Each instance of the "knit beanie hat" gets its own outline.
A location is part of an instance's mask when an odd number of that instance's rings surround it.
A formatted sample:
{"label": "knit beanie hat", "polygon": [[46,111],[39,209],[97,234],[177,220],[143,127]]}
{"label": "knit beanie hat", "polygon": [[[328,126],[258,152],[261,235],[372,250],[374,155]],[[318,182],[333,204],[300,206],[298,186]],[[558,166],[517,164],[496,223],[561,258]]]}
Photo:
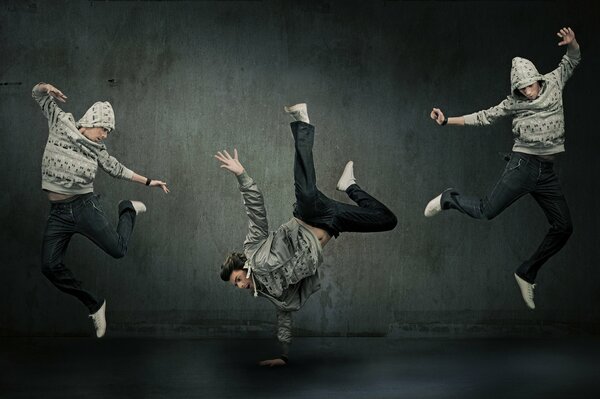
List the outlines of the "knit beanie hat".
{"label": "knit beanie hat", "polygon": [[87,111],[81,119],[77,123],[77,127],[102,127],[108,129],[109,132],[113,130],[115,126],[115,120],[113,108],[109,102],[95,102]]}

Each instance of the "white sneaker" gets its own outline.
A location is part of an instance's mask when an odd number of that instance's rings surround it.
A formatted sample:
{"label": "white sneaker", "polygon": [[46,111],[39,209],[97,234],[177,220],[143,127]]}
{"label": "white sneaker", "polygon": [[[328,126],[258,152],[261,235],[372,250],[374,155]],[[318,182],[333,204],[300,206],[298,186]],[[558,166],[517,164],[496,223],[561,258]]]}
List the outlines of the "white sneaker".
{"label": "white sneaker", "polygon": [[147,208],[146,208],[145,204],[140,201],[130,201],[133,206],[135,210],[138,215],[142,213],[146,212]]}
{"label": "white sneaker", "polygon": [[300,103],[289,107],[284,105],[284,111],[294,118],[295,121],[301,121],[306,123],[310,123],[307,111],[307,103]]}
{"label": "white sneaker", "polygon": [[125,200],[119,202],[119,211],[120,213],[127,209],[131,209],[132,206],[137,215],[146,212],[147,208],[146,208],[145,204],[139,201]]}
{"label": "white sneaker", "polygon": [[95,313],[88,316],[92,318],[97,338],[101,338],[105,335],[106,327],[106,320],[105,316],[106,304],[106,299],[100,309]]}
{"label": "white sneaker", "polygon": [[439,194],[439,195],[430,201],[427,205],[424,211],[424,216],[428,217],[432,217],[442,211],[441,202],[441,198],[442,194]]}
{"label": "white sneaker", "polygon": [[351,184],[356,184],[356,180],[353,173],[353,161],[349,161],[346,165],[342,174],[337,184],[336,189],[340,191],[345,191]]}
{"label": "white sneaker", "polygon": [[523,298],[527,306],[531,309],[535,309],[535,305],[533,300],[534,298],[534,294],[535,284],[531,284],[521,278],[515,273],[514,275],[517,282]]}

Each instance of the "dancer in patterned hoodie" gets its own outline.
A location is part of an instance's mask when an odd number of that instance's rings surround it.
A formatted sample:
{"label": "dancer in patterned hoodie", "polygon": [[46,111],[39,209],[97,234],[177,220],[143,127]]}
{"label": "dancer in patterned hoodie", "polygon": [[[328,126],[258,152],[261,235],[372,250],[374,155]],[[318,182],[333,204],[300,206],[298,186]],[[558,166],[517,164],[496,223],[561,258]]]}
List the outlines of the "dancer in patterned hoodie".
{"label": "dancer in patterned hoodie", "polygon": [[565,132],[562,94],[564,86],[580,61],[580,50],[572,28],[562,28],[557,34],[560,39],[559,46],[567,46],[567,51],[556,69],[542,76],[531,61],[517,57],[512,60],[511,77],[511,94],[497,106],[471,114],[458,117],[445,117],[441,109],[433,108],[430,117],[440,125],[458,125],[483,126],[492,124],[502,116],[512,116],[512,128],[514,144],[503,173],[488,195],[483,198],[465,195],[454,189],[448,189],[430,201],[423,213],[430,218],[443,210],[454,209],[468,216],[479,219],[492,219],[525,194],[531,194],[546,215],[550,228],[544,239],[532,256],[518,267],[514,275],[524,301],[530,309],[535,309],[534,296],[535,280],[540,267],[563,247],[572,233],[572,224],[569,210],[558,179],[553,168],[556,155],[564,151]]}
{"label": "dancer in patterned hoodie", "polygon": [[109,223],[101,207],[98,195],[94,194],[93,184],[98,166],[113,177],[124,179],[154,187],[160,187],[166,193],[170,192],[165,182],[146,178],[131,171],[110,155],[102,142],[115,128],[114,112],[109,102],[96,102],[78,122],[74,120],[73,115],[60,109],[54,99],[65,102],[67,98],[60,90],[50,84],[40,83],[32,89],[32,96],[39,104],[44,115],[48,120],[49,134],[42,161],[42,189],[46,192],[51,204],[43,239],[42,254],[42,272],[58,289],[76,297],[88,308],[98,339],[106,333],[106,302],[85,289],[63,262],[67,248],[73,234],[78,233],[85,236],[114,258],[121,258],[126,254],[128,242],[133,230],[136,215],[146,211],[145,205],[138,201],[121,201],[119,205],[119,222],[116,231]]}
{"label": "dancer in patterned hoodie", "polygon": [[337,190],[345,192],[358,206],[346,204],[332,200],[317,189],[312,150],[314,139],[314,126],[310,125],[305,103],[284,108],[296,121],[290,125],[295,144],[294,181],[296,203],[292,219],[270,233],[262,195],[255,182],[247,173],[239,161],[237,149],[232,157],[227,151],[219,152],[215,156],[221,163],[221,167],[236,175],[249,220],[249,231],[243,244],[243,253],[231,253],[221,267],[221,278],[238,288],[250,290],[256,296],[262,296],[270,300],[277,308],[277,337],[281,346],[281,356],[275,359],[265,360],[259,364],[266,366],[279,366],[287,364],[289,345],[292,339],[292,311],[298,311],[310,296],[320,288],[319,267],[323,259],[322,250],[332,236],[336,237],[343,232],[378,232],[392,230],[397,224],[396,216],[384,205],[357,186],[353,171],[353,161],[348,162],[337,184]]}

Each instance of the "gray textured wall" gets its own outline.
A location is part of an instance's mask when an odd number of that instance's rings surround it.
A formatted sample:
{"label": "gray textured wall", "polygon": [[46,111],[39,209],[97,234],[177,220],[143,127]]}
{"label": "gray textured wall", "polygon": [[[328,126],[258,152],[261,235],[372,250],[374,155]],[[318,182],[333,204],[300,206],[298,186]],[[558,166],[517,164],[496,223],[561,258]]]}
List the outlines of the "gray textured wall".
{"label": "gray textured wall", "polygon": [[[247,224],[234,177],[219,169],[212,156],[217,150],[237,146],[245,166],[263,190],[272,229],[291,216],[293,146],[283,105],[306,101],[317,132],[314,152],[319,185],[327,195],[346,201],[333,187],[346,161],[352,158],[359,183],[384,202],[400,217],[394,232],[367,235],[345,234],[325,248],[323,287],[295,317],[299,335],[380,335],[547,334],[556,331],[596,331],[600,320],[598,284],[598,186],[597,69],[597,10],[587,3],[537,2],[311,2],[82,2],[8,1],[0,3],[0,140],[2,277],[0,281],[0,333],[7,335],[87,335],[91,329],[84,307],[49,284],[40,272],[39,251],[49,203],[40,189],[40,161],[47,134],[45,119],[30,96],[30,88],[39,81],[52,82],[70,97],[65,109],[78,117],[96,100],[109,100],[116,110],[117,132],[106,142],[111,153],[136,172],[168,181],[173,192],[168,195],[98,173],[95,186],[108,213],[116,219],[116,205],[123,197],[144,200],[150,211],[139,218],[127,257],[115,261],[82,237],[73,239],[66,262],[89,287],[108,299],[109,333],[169,336],[218,336],[244,333],[270,335],[275,314],[269,302],[235,290],[218,279],[218,267],[227,251],[240,248]],[[557,168],[573,214],[575,233],[564,249],[541,270],[535,313],[526,310],[512,277],[513,269],[536,248],[547,228],[543,214],[531,198],[523,198],[492,222],[478,222],[450,212],[430,220],[421,215],[427,201],[449,185],[484,195],[504,167],[497,152],[511,150],[510,122],[506,120],[488,128],[439,128],[427,118],[432,105],[457,116],[495,105],[508,94],[510,59],[517,55],[532,59],[544,74],[555,67],[563,53],[554,33],[565,24],[574,28],[585,58],[564,92],[568,147]]]}

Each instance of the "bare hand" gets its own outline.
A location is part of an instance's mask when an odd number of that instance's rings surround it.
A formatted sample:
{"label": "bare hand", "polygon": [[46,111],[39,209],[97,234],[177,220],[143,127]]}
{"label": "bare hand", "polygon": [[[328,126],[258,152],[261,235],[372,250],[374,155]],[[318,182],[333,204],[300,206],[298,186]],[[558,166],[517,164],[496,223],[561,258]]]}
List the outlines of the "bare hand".
{"label": "bare hand", "polygon": [[148,185],[151,187],[160,187],[165,193],[169,193],[170,191],[167,186],[166,182],[165,182],[158,180],[151,180],[150,184]]}
{"label": "bare hand", "polygon": [[575,40],[575,34],[572,29],[570,27],[566,28],[562,28],[557,34],[558,37],[562,39],[558,44],[560,46],[568,45],[569,44]]}
{"label": "bare hand", "polygon": [[276,367],[285,366],[287,363],[283,360],[279,358],[275,359],[272,359],[260,361],[259,364],[261,366]]}
{"label": "bare hand", "polygon": [[430,115],[431,119],[435,120],[438,125],[443,125],[441,124],[445,121],[445,117],[442,111],[438,108],[433,108],[431,113]]}
{"label": "bare hand", "polygon": [[58,89],[52,85],[50,84],[43,84],[41,88],[46,91],[49,95],[64,103],[66,102],[67,96],[66,96]]}
{"label": "bare hand", "polygon": [[244,172],[244,168],[239,161],[237,149],[234,149],[234,157],[232,157],[226,150],[220,151],[214,157],[222,163],[220,167],[228,170],[233,173],[237,176]]}

